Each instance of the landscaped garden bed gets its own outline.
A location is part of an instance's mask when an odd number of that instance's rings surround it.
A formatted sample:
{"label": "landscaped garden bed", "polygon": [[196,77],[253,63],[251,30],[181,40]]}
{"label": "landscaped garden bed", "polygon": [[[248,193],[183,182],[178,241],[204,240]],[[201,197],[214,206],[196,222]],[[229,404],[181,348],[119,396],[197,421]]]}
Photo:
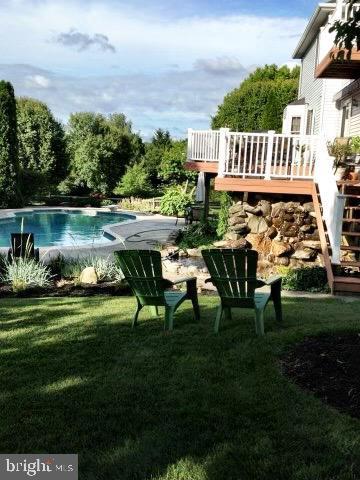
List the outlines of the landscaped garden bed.
{"label": "landscaped garden bed", "polygon": [[282,362],[283,369],[286,375],[302,388],[309,391],[326,403],[356,418],[360,418],[360,333],[352,333],[324,335],[318,337],[307,338],[299,344],[288,354],[284,358]]}

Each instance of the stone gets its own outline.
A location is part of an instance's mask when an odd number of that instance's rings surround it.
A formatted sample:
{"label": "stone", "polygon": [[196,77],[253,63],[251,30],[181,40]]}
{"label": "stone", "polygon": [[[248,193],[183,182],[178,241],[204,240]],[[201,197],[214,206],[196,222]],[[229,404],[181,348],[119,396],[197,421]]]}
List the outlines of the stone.
{"label": "stone", "polygon": [[165,260],[162,262],[164,270],[169,273],[178,273],[179,269],[183,266],[180,263],[171,261],[172,260]]}
{"label": "stone", "polygon": [[202,257],[201,250],[196,248],[191,248],[193,249],[187,249],[187,253],[189,257]]}
{"label": "stone", "polygon": [[309,248],[317,251],[321,251],[322,250],[321,246],[321,242],[319,241],[309,240],[305,240],[302,242],[302,246],[305,248]]}
{"label": "stone", "polygon": [[298,208],[299,210],[300,204],[300,202],[286,202],[284,206],[284,211],[285,209],[286,213],[295,213]]}
{"label": "stone", "polygon": [[270,227],[273,225],[273,220],[271,216],[267,216],[266,218],[265,216],[265,220],[269,228]]}
{"label": "stone", "polygon": [[216,248],[224,248],[228,246],[228,241],[224,240],[220,241],[218,241],[213,243],[213,246]]}
{"label": "stone", "polygon": [[272,211],[271,216],[274,217],[279,217],[280,213],[284,208],[285,203],[283,202],[279,202],[272,205]]}
{"label": "stone", "polygon": [[273,225],[277,228],[281,228],[283,221],[280,217],[275,217],[277,218],[273,218]]}
{"label": "stone", "polygon": [[96,271],[94,267],[85,267],[87,268],[83,269],[79,277],[80,283],[85,284],[92,284],[94,285],[98,283],[98,277]]}
{"label": "stone", "polygon": [[250,232],[250,229],[248,224],[238,224],[230,227],[230,231],[234,232],[240,235],[245,235]]}
{"label": "stone", "polygon": [[270,201],[265,200],[260,200],[260,202],[258,204],[258,208],[260,208],[263,216],[266,217],[270,215],[272,210]]}
{"label": "stone", "polygon": [[253,234],[251,233],[247,235],[246,239],[251,245],[253,249],[257,251],[261,254],[263,255],[267,255],[270,253],[271,247],[272,242],[271,239],[264,234]]}
{"label": "stone", "polygon": [[238,204],[231,206],[229,209],[229,215],[233,215],[235,214],[242,213],[244,212],[244,208],[242,204]]}
{"label": "stone", "polygon": [[239,217],[235,216],[229,219],[229,225],[232,226],[241,224],[245,224],[246,226],[246,222],[245,222],[243,217]]}
{"label": "stone", "polygon": [[242,238],[242,236],[236,233],[232,232],[228,232],[227,234],[226,232],[224,239],[229,241],[233,241],[238,240]]}
{"label": "stone", "polygon": [[317,255],[316,251],[312,250],[314,249],[307,248],[303,248],[296,251],[294,253],[291,258],[297,260],[305,261],[309,261],[314,260]]}
{"label": "stone", "polygon": [[280,266],[289,266],[290,264],[290,258],[288,257],[276,257],[274,260],[274,264]]}
{"label": "stone", "polygon": [[314,229],[312,225],[304,225],[300,227],[300,231],[304,233],[312,233]]}
{"label": "stone", "polygon": [[229,243],[229,247],[235,249],[247,249],[251,248],[251,246],[249,242],[244,238],[241,239],[230,242]]}
{"label": "stone", "polygon": [[297,237],[299,233],[299,227],[295,224],[291,225],[287,224],[287,226],[285,223],[280,232],[282,236],[287,237]]}
{"label": "stone", "polygon": [[248,225],[250,233],[255,233],[257,234],[264,233],[268,230],[268,226],[266,221],[263,217],[259,217],[255,215],[251,215],[248,221]]}
{"label": "stone", "polygon": [[268,238],[272,239],[276,238],[277,234],[278,233],[276,228],[273,226],[272,225],[266,233],[267,237],[270,237]]}
{"label": "stone", "polygon": [[197,267],[192,265],[190,265],[187,269],[187,271],[188,275],[193,276],[197,276],[199,273],[199,271]]}
{"label": "stone", "polygon": [[271,252],[275,257],[279,257],[289,255],[293,252],[293,250],[292,246],[288,243],[283,242],[274,240],[272,243],[271,248]]}
{"label": "stone", "polygon": [[286,221],[291,222],[291,223],[295,221],[295,218],[293,214],[289,213],[285,213],[282,218]]}
{"label": "stone", "polygon": [[314,210],[314,206],[313,202],[307,202],[302,205],[302,206],[305,212],[313,212]]}
{"label": "stone", "polygon": [[262,210],[260,206],[259,205],[255,206],[255,207],[248,204],[249,203],[244,203],[244,208],[245,212],[252,214],[257,216],[262,215]]}

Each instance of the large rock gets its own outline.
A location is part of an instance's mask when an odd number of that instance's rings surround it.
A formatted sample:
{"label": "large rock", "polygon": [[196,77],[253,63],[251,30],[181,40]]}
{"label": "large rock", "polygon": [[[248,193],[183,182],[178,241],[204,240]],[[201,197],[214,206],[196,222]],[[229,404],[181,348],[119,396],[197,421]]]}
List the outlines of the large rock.
{"label": "large rock", "polygon": [[229,219],[229,225],[231,226],[243,224],[247,225],[243,217],[234,216]]}
{"label": "large rock", "polygon": [[234,205],[229,208],[229,215],[240,214],[245,214],[243,205],[241,203],[237,203],[239,204]]}
{"label": "large rock", "polygon": [[283,242],[281,241],[273,240],[271,248],[271,253],[276,257],[280,257],[290,255],[293,251],[293,250],[292,246],[288,243]]}
{"label": "large rock", "polygon": [[80,283],[87,284],[97,284],[98,282],[98,277],[96,271],[94,267],[86,267],[81,273],[79,278],[80,282]]}
{"label": "large rock", "polygon": [[251,246],[249,242],[244,238],[241,239],[230,242],[229,243],[229,247],[235,249],[247,249],[251,248]]}
{"label": "large rock", "polygon": [[271,247],[271,243],[272,245],[271,239],[264,234],[257,234],[249,233],[246,238],[251,245],[253,249],[257,251],[261,254],[266,256],[270,253]]}
{"label": "large rock", "polygon": [[300,203],[298,202],[288,202],[284,205],[284,209],[286,213],[294,213],[300,209]]}
{"label": "large rock", "polygon": [[216,248],[224,248],[228,246],[228,241],[224,240],[220,241],[218,241],[213,243],[213,246]]}
{"label": "large rock", "polygon": [[322,250],[321,243],[320,241],[310,240],[305,240],[302,242],[302,246],[305,248],[309,248],[317,251],[321,251]]}
{"label": "large rock", "polygon": [[272,225],[266,233],[267,237],[270,237],[268,238],[272,239],[276,238],[277,234],[278,234],[277,229],[273,226]]}
{"label": "large rock", "polygon": [[285,203],[283,202],[279,202],[272,205],[272,214],[271,212],[272,217],[279,217],[282,210],[284,210],[284,207]]}
{"label": "large rock", "polygon": [[270,215],[272,210],[270,201],[265,200],[260,200],[260,203],[259,201],[258,206],[261,210],[263,216],[266,217]]}
{"label": "large rock", "polygon": [[230,231],[231,231],[243,236],[250,232],[250,229],[248,224],[247,224],[241,223],[243,224],[237,224],[230,227]]}
{"label": "large rock", "polygon": [[308,248],[305,248],[298,250],[293,254],[291,258],[297,260],[305,261],[309,261],[314,260],[317,255],[316,251],[312,249]]}
{"label": "large rock", "polygon": [[308,202],[303,204],[303,208],[305,212],[313,212],[314,210],[314,206],[313,202]]}
{"label": "large rock", "polygon": [[252,214],[257,216],[262,215],[262,210],[260,206],[259,205],[255,206],[252,206],[247,203],[245,203],[243,204],[245,212]]}
{"label": "large rock", "polygon": [[162,262],[164,270],[169,273],[174,273],[172,274],[178,273],[178,272],[182,265],[181,264],[181,263],[169,260],[165,260]]}
{"label": "large rock", "polygon": [[234,232],[229,232],[225,234],[224,239],[229,241],[233,241],[238,240],[242,238],[242,236]]}
{"label": "large rock", "polygon": [[187,253],[189,257],[202,257],[201,250],[196,248],[191,248],[193,249],[187,249]]}
{"label": "large rock", "polygon": [[259,234],[264,233],[268,230],[268,225],[265,219],[265,218],[254,215],[251,215],[248,221],[248,226],[251,233]]}

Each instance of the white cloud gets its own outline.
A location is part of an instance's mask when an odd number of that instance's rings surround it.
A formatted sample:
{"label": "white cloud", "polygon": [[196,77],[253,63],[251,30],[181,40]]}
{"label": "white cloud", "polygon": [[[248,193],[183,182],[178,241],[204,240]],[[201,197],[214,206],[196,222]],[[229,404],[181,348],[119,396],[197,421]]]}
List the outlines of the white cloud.
{"label": "white cloud", "polygon": [[51,80],[43,75],[38,74],[36,75],[30,75],[26,77],[26,84],[30,87],[32,86],[44,88],[48,88],[51,84]]}

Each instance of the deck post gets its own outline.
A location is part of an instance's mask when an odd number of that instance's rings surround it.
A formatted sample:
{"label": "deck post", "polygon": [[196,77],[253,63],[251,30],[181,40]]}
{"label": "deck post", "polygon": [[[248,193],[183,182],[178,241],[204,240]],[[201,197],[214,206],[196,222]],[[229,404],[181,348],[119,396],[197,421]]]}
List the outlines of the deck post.
{"label": "deck post", "polygon": [[269,132],[268,130],[268,140],[267,153],[265,169],[265,180],[271,180],[271,176],[272,158],[274,142],[274,136],[276,132],[274,130],[270,130]]}
{"label": "deck post", "polygon": [[227,145],[228,135],[231,129],[227,128],[222,128],[220,129],[219,150],[218,175],[219,178],[224,178],[225,173],[226,169],[227,153]]}
{"label": "deck post", "polygon": [[193,147],[193,130],[192,128],[188,128],[188,137],[187,154],[187,159],[188,161],[192,160],[192,156],[193,152],[192,153]]}

